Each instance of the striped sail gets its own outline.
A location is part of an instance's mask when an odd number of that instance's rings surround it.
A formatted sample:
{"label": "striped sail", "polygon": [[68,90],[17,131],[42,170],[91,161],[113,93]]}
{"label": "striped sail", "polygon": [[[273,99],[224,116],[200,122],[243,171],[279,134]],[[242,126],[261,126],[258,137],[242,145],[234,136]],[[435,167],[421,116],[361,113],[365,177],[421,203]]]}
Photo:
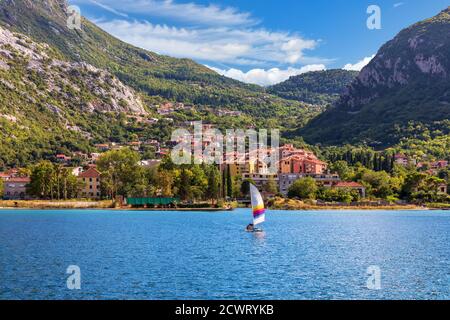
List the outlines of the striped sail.
{"label": "striped sail", "polygon": [[253,214],[253,222],[254,226],[255,226],[264,222],[265,220],[265,212],[264,203],[261,195],[257,188],[252,184],[250,184],[250,189],[251,199]]}

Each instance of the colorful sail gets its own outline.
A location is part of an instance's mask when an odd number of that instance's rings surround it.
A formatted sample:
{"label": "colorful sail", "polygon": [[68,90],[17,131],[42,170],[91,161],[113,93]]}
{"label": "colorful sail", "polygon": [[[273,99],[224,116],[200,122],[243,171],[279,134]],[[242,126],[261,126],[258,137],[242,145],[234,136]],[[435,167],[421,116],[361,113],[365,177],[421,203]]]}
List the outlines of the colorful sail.
{"label": "colorful sail", "polygon": [[250,184],[250,188],[251,200],[253,212],[253,221],[254,226],[255,226],[264,222],[265,220],[265,212],[264,203],[261,195],[257,188],[252,184]]}

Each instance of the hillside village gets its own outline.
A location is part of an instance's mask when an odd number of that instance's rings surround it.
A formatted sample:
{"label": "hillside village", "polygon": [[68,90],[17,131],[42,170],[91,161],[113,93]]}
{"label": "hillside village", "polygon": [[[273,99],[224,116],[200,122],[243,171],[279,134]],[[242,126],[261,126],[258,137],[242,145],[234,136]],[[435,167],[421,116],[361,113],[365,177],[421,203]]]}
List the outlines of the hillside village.
{"label": "hillside village", "polygon": [[[247,152],[244,162],[227,163],[228,155],[223,153],[224,163],[213,167],[217,172],[217,191],[214,197],[226,200],[245,199],[247,195],[242,185],[248,182],[255,184],[262,192],[266,199],[276,196],[294,198],[324,199],[321,202],[346,202],[384,200],[383,198],[374,196],[373,187],[363,177],[350,179],[339,174],[335,164],[322,161],[314,152],[296,147],[292,144],[285,144],[275,150],[269,148],[266,151],[268,155],[276,151],[279,155],[278,170],[276,174],[270,173],[266,165],[260,160],[253,161]],[[104,189],[105,180],[109,173],[101,170],[97,164],[104,157],[122,151],[131,152],[137,159],[135,165],[146,170],[154,170],[164,172],[166,169],[164,163],[170,161],[171,149],[180,141],[160,141],[154,139],[132,141],[124,144],[109,142],[95,144],[96,152],[88,153],[76,152],[69,154],[55,154],[51,160],[56,168],[67,173],[66,181],[73,181],[73,190],[57,195],[56,198],[68,199],[73,198],[88,200],[110,199],[115,196]],[[53,193],[49,193],[45,196],[30,192],[30,185],[33,185],[33,179],[37,179],[32,166],[25,168],[10,168],[0,172],[0,177],[3,184],[2,199],[9,200],[54,199]],[[438,178],[441,172],[448,169],[448,161],[442,160],[427,162],[419,162],[399,152],[393,158],[393,166],[419,172],[427,177],[435,177],[433,193],[447,197],[448,190],[446,181]],[[294,192],[296,183],[310,179],[321,190],[330,190],[331,195],[323,196],[316,190],[317,196],[303,196]],[[155,183],[153,187],[157,189],[151,195],[155,197],[180,197],[185,201],[190,202],[194,201],[180,193],[181,187],[176,187],[170,192],[164,191],[164,187]],[[148,191],[136,192],[132,194],[119,194],[123,197],[149,197]],[[211,124],[203,124],[204,132],[216,127]],[[148,152],[148,148],[152,149],[153,158],[143,158]],[[166,104],[161,107],[166,112],[175,105]],[[211,140],[206,139],[201,147],[206,148],[211,144]],[[178,172],[170,181],[174,184],[173,179],[183,180]],[[198,202],[208,197],[199,196],[195,198]],[[183,125],[193,125],[189,121]]]}

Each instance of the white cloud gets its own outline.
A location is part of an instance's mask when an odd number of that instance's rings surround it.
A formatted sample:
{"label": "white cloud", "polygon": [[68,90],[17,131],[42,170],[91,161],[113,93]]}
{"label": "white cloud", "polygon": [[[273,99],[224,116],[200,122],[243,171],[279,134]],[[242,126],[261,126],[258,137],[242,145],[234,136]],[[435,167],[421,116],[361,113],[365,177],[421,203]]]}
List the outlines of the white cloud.
{"label": "white cloud", "polygon": [[395,8],[399,7],[405,4],[404,2],[398,2],[400,3],[396,3],[392,6]]}
{"label": "white cloud", "polygon": [[281,32],[271,32],[261,28],[256,29],[252,28],[211,27],[201,28],[181,28],[165,25],[153,24],[149,22],[121,20],[98,20],[94,22],[104,30],[125,41],[142,48],[162,54],[183,58],[189,58],[206,61],[234,64],[262,66],[273,64],[289,64],[304,63],[307,59],[309,64],[318,63],[324,63],[325,60],[305,57],[304,51],[313,49],[318,45],[318,41],[305,39],[299,36]]}
{"label": "white cloud", "polygon": [[343,68],[344,70],[355,71],[361,71],[366,65],[370,63],[370,61],[376,56],[374,55],[373,55],[369,57],[366,57],[362,60],[354,64],[346,64]]}
{"label": "white cloud", "polygon": [[120,16],[124,17],[128,17],[128,15],[117,10],[109,6],[99,2],[95,0],[87,0],[90,2],[100,7],[105,10]]}
{"label": "white cloud", "polygon": [[129,13],[174,19],[187,22],[212,26],[217,25],[223,26],[254,25],[259,22],[252,17],[250,13],[246,12],[240,12],[238,9],[230,7],[222,7],[215,5],[202,5],[191,2],[181,3],[177,3],[171,0],[81,0],[72,0],[72,4],[80,4],[92,2],[96,1],[96,4],[106,6],[118,10],[125,11]]}
{"label": "white cloud", "polygon": [[299,68],[289,68],[285,70],[281,70],[278,68],[273,68],[268,70],[260,69],[253,69],[245,73],[240,70],[232,68],[233,69],[224,70],[212,67],[208,67],[220,74],[246,83],[256,84],[264,86],[267,86],[279,83],[286,80],[292,76],[298,75],[304,73],[311,71],[318,71],[326,69],[325,65],[321,64],[315,65],[309,65]]}

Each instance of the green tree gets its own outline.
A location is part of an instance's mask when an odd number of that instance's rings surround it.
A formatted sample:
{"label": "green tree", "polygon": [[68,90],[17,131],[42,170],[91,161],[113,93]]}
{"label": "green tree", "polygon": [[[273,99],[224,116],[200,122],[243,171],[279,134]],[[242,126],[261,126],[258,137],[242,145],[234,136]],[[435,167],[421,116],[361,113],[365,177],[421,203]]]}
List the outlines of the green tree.
{"label": "green tree", "polygon": [[220,189],[220,175],[219,171],[215,166],[211,166],[211,167],[208,174],[208,184],[206,192],[206,195],[205,195],[207,199],[211,200],[212,204],[213,205],[214,205],[214,201],[217,201],[219,197]]}
{"label": "green tree", "polygon": [[292,184],[288,191],[288,197],[293,198],[298,197],[296,198],[305,199],[315,199],[318,191],[318,187],[315,180],[311,177],[305,177],[307,178],[303,178],[299,179]]}
{"label": "green tree", "polygon": [[269,193],[275,194],[278,193],[278,186],[273,176],[270,176],[267,182],[264,187],[264,190]]}
{"label": "green tree", "polygon": [[245,197],[245,196],[249,195],[250,189],[250,184],[256,185],[255,184],[255,182],[251,179],[244,179],[246,180],[242,181],[240,191],[241,191],[241,195]]}
{"label": "green tree", "polygon": [[98,169],[101,173],[102,184],[101,184],[104,191],[107,195],[113,199],[118,195],[126,196],[133,193],[135,194],[134,190],[136,185],[140,185],[144,183],[145,175],[143,169],[139,164],[140,157],[138,153],[128,148],[122,148],[122,149],[110,151],[105,153],[98,159],[97,164]]}
{"label": "green tree", "polygon": [[232,175],[231,174],[230,165],[228,165],[227,168],[227,181],[226,179],[227,187],[227,196],[231,198],[232,196],[233,198],[233,191],[234,187]]}
{"label": "green tree", "polygon": [[31,171],[30,180],[31,180],[27,191],[30,195],[38,198],[49,199],[53,199],[54,193],[54,169],[53,164],[49,161],[42,161],[32,167]]}
{"label": "green tree", "polygon": [[173,192],[174,178],[170,171],[164,171],[160,170],[158,173],[158,182],[157,184],[160,191],[160,195],[164,197],[173,197],[174,193]]}
{"label": "green tree", "polygon": [[340,177],[341,179],[345,181],[352,180],[354,173],[353,169],[351,169],[346,161],[341,160],[336,162],[331,165],[330,169],[332,172],[336,172]]}
{"label": "green tree", "polygon": [[182,169],[180,177],[180,180],[178,188],[178,194],[181,200],[185,201],[191,198],[191,193],[192,195],[191,188],[191,176],[190,172],[186,169]]}

